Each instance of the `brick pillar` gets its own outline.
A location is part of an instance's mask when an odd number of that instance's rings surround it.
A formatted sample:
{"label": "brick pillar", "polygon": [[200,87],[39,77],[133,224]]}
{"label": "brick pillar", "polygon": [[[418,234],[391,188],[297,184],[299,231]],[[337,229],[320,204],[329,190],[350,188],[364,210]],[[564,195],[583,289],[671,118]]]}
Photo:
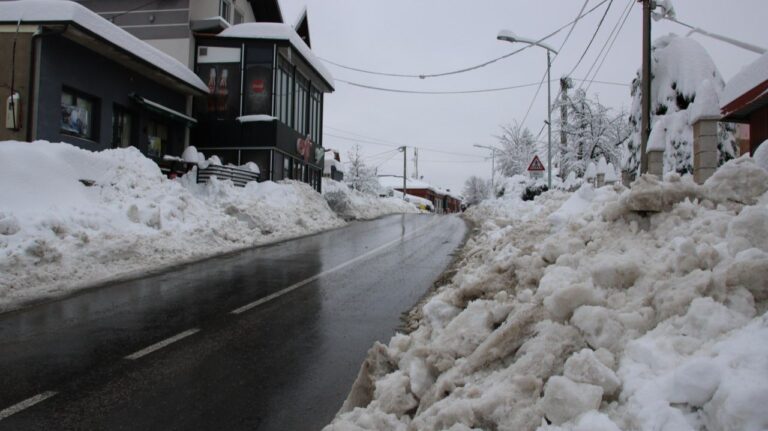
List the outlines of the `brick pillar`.
{"label": "brick pillar", "polygon": [[647,150],[648,164],[648,174],[654,175],[660,178],[663,176],[663,167],[664,163],[663,161],[664,151],[662,150]]}
{"label": "brick pillar", "polygon": [[702,184],[714,173],[718,166],[717,133],[717,125],[719,117],[704,117],[697,120],[693,127],[694,142],[693,143],[693,157],[694,179],[698,184]]}

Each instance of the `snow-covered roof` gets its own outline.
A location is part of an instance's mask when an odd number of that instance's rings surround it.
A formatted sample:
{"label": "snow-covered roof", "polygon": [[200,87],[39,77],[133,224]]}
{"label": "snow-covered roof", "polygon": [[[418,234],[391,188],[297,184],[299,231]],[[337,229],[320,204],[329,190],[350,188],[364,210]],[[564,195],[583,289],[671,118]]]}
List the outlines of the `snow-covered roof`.
{"label": "snow-covered roof", "polygon": [[[721,99],[721,105],[724,109],[742,96],[761,85],[768,88],[768,52],[752,63],[746,66],[731,79],[727,83],[723,91]],[[756,96],[762,95],[763,91],[760,91]]]}
{"label": "snow-covered roof", "polygon": [[324,161],[324,169],[323,173],[329,175],[331,174],[331,167],[334,166],[338,172],[344,172],[343,164],[332,157],[325,156]]}
{"label": "snow-covered roof", "polygon": [[56,23],[71,22],[153,66],[158,68],[175,78],[201,92],[208,93],[208,88],[193,71],[177,60],[144,42],[78,3],[73,1],[51,0],[23,0],[19,1],[0,1],[0,22],[25,23]]}
{"label": "snow-covered roof", "polygon": [[334,79],[331,73],[326,69],[324,65],[314,54],[290,24],[257,22],[255,23],[247,23],[235,25],[219,33],[218,37],[234,38],[275,40],[288,41],[321,76],[332,88],[334,84]]}
{"label": "snow-covered roof", "polygon": [[[424,181],[407,178],[406,187],[408,189],[422,189],[429,190],[440,195],[446,195],[458,200],[463,200],[460,195],[430,184]],[[385,175],[378,177],[379,183],[382,188],[402,189],[403,183],[403,176],[393,176]]]}

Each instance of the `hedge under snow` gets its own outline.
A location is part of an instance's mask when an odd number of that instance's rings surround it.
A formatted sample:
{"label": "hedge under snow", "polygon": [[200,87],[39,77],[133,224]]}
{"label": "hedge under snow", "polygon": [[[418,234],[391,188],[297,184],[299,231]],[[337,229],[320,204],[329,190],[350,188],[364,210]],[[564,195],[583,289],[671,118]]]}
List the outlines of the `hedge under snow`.
{"label": "hedge under snow", "polygon": [[596,189],[586,184],[575,193],[547,192],[531,203],[512,198],[487,201],[466,211],[478,228],[465,247],[457,274],[418,309],[413,332],[394,336],[388,345],[374,344],[342,409],[325,431],[368,430],[504,430],[581,431],[650,430],[659,431],[768,429],[768,262],[768,173],[747,156],[727,163],[702,187],[673,173],[663,181],[643,176],[629,191],[619,186]]}

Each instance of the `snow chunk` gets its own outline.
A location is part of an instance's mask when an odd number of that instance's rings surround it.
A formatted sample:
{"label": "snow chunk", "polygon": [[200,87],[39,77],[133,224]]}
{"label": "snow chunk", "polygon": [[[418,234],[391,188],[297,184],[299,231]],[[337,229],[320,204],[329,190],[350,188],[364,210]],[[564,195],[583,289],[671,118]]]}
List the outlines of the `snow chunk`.
{"label": "snow chunk", "polygon": [[710,199],[721,202],[734,202],[751,205],[756,203],[757,199],[768,190],[768,172],[756,164],[751,157],[745,155],[728,162],[718,169],[703,185],[707,195]]}
{"label": "snow chunk", "polygon": [[553,293],[544,300],[544,305],[548,312],[557,320],[568,320],[575,309],[583,305],[598,305],[603,303],[602,295],[594,288],[591,283],[579,283],[564,286]]}
{"label": "snow chunk", "polygon": [[754,160],[755,164],[759,166],[768,172],[768,139],[762,143],[757,148],[752,156],[753,160]]}
{"label": "snow chunk", "polygon": [[389,413],[393,413],[399,416],[412,409],[417,406],[417,401],[409,391],[410,379],[401,371],[396,371],[382,378],[375,383],[374,400],[383,411]]}
{"label": "snow chunk", "polygon": [[199,154],[195,146],[188,146],[182,154],[181,159],[186,162],[197,163],[200,159]]}
{"label": "snow chunk", "polygon": [[565,366],[564,376],[578,383],[586,383],[601,387],[605,395],[611,395],[615,393],[620,386],[620,380],[614,372],[599,360],[594,351],[588,349],[584,349],[579,352],[574,354],[566,361]]}
{"label": "snow chunk", "polygon": [[599,408],[602,399],[603,389],[598,386],[582,383],[577,383],[565,377],[559,376],[553,376],[547,382],[544,389],[544,395],[540,403],[542,410],[547,418],[553,423],[558,425],[573,419],[586,412]]}

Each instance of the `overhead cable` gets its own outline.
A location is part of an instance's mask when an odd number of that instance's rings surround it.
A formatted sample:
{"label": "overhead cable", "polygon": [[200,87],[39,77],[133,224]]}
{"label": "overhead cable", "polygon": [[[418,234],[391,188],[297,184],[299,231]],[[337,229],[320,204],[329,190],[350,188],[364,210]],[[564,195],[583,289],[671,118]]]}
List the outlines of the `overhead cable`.
{"label": "overhead cable", "polygon": [[[526,49],[530,48],[530,44],[514,51],[479,64],[474,66],[446,72],[427,74],[413,74],[393,73],[372,71],[354,67],[347,66],[322,58],[320,59],[329,64],[345,69],[368,74],[383,76],[426,79],[446,76],[464,73],[482,68],[514,55]],[[547,35],[536,41],[535,43],[540,43],[552,37],[569,26],[574,25],[583,18],[591,13],[607,2],[612,0],[603,0],[586,12],[580,14],[572,21],[564,25]]]}

